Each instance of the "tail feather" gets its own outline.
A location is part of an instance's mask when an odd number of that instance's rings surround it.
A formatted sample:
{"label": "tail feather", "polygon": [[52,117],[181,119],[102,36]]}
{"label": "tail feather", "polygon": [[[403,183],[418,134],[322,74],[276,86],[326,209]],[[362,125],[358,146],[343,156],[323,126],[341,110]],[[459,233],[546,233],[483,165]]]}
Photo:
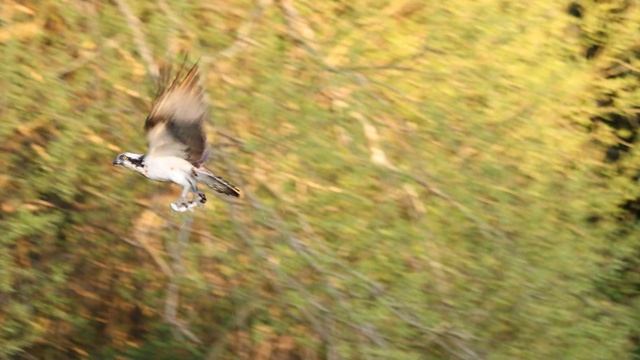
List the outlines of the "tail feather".
{"label": "tail feather", "polygon": [[223,194],[235,197],[239,197],[241,193],[239,189],[224,179],[215,175],[207,170],[202,168],[198,169],[194,169],[194,175],[198,181],[203,183],[215,191]]}

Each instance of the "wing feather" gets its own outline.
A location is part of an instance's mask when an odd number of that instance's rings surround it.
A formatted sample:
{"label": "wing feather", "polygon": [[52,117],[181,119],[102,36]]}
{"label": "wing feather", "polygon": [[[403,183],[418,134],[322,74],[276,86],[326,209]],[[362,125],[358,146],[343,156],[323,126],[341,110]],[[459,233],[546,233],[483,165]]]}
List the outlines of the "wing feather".
{"label": "wing feather", "polygon": [[147,134],[150,155],[163,156],[174,156],[181,157],[190,162],[195,166],[199,166],[204,162],[206,155],[206,138],[203,126],[203,122],[207,115],[207,108],[203,99],[203,90],[199,82],[199,71],[196,63],[184,75],[181,68],[171,82],[167,81],[170,77],[164,76],[165,81],[161,84],[159,92],[146,119],[144,127]]}

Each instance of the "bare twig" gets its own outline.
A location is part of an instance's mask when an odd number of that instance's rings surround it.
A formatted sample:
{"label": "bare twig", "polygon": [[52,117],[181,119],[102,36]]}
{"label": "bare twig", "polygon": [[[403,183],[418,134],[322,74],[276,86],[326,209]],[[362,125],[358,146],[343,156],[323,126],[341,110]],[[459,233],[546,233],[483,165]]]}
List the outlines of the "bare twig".
{"label": "bare twig", "polygon": [[419,70],[406,66],[402,66],[403,63],[419,59],[428,53],[440,55],[446,55],[445,51],[439,49],[433,48],[426,44],[425,44],[416,52],[406,56],[399,57],[380,65],[360,65],[337,67],[333,69],[341,72],[348,71],[384,70],[413,71],[419,71]]}
{"label": "bare twig", "polygon": [[[257,302],[254,301],[247,305],[243,307],[238,311],[236,313],[234,317],[233,327],[237,328],[241,328],[244,326],[248,319],[256,309],[258,306]],[[208,360],[213,360],[218,359],[223,352],[225,347],[229,340],[228,332],[224,332],[222,336],[213,343],[208,354],[206,358]]]}
{"label": "bare twig", "polygon": [[[313,41],[314,34],[311,28],[297,10],[292,0],[277,0],[284,15],[286,22],[289,36],[293,39],[300,45],[326,70],[337,73],[345,72],[345,70],[335,67],[327,63],[319,54],[317,50],[317,46]],[[388,160],[388,157],[382,148],[379,143],[379,133],[375,126],[362,115],[358,114],[357,119],[361,124],[365,135],[369,143],[370,157],[371,162],[376,165],[395,170],[395,166]],[[364,75],[354,72],[350,74],[357,80]],[[395,63],[402,62],[398,58]]]}
{"label": "bare twig", "polygon": [[[497,228],[491,226],[484,222],[469,209],[457,201],[451,196],[437,187],[432,182],[428,182],[414,175],[401,171],[387,161],[387,157],[379,146],[375,146],[371,148],[371,160],[374,164],[382,166],[398,174],[409,178],[427,189],[434,194],[444,199],[454,206],[468,218],[476,223],[482,234],[489,239],[498,238],[508,240],[507,236]],[[309,28],[305,25],[296,25],[304,22],[291,0],[278,0],[285,17],[290,36],[302,46],[314,59],[319,64],[328,71],[339,73],[345,72],[341,69],[330,65],[326,63],[316,50],[316,46],[309,40],[309,37],[298,33],[298,28]],[[420,56],[427,52],[442,53],[440,50],[434,49],[425,44],[419,52],[407,58],[397,59],[392,63],[396,64]],[[357,83],[361,85],[367,85],[372,81],[365,75],[355,71],[350,71],[348,74],[352,76]],[[377,130],[370,128],[374,125],[362,122],[365,134],[369,133],[368,140],[372,143],[371,138],[377,138]],[[373,93],[373,96],[382,101],[377,94]]]}
{"label": "bare twig", "polygon": [[173,23],[174,27],[179,28],[180,31],[185,34],[190,38],[194,38],[195,36],[193,33],[184,23],[173,10],[168,3],[164,0],[157,0],[158,6],[162,10],[172,23]]}
{"label": "bare twig", "polygon": [[[314,316],[312,312],[299,304],[289,304],[299,310],[308,319],[312,326],[325,342],[334,358],[338,358],[338,354],[331,347],[333,343],[333,327],[328,322],[339,322],[348,326],[379,346],[384,346],[384,340],[370,324],[359,324],[354,321],[345,320],[315,298],[300,281],[284,272],[282,268],[273,264],[263,249],[257,248],[251,240],[251,236],[239,222],[235,205],[229,204],[230,215],[239,236],[272,270],[285,281],[285,286],[301,293],[311,307],[322,313],[320,316]],[[347,316],[353,315],[353,311],[345,304],[343,296],[327,282],[331,289],[329,293],[346,311]],[[235,169],[223,152],[218,154],[237,183],[243,185]],[[255,210],[264,211],[264,209],[250,193],[245,192]],[[306,259],[314,269],[321,273],[321,268],[315,260],[308,257]],[[286,229],[274,224],[278,232],[286,236]],[[290,245],[300,251],[300,245],[293,239],[289,238],[294,242]],[[278,283],[273,286],[279,289]]]}
{"label": "bare twig", "polygon": [[271,5],[272,0],[257,0],[255,7],[250,13],[247,19],[238,27],[234,41],[224,49],[218,52],[211,57],[203,57],[203,62],[208,63],[215,62],[222,58],[232,58],[245,49],[254,42],[252,41],[250,36],[259,20],[261,19],[267,7]]}
{"label": "bare twig", "polygon": [[468,208],[456,200],[451,196],[442,190],[433,183],[433,181],[429,181],[408,173],[397,170],[395,172],[401,176],[407,177],[423,187],[433,194],[443,199],[459,210],[463,215],[476,224],[481,233],[487,238],[490,239],[498,238],[506,241],[510,239],[500,229],[493,227],[481,220],[481,217],[474,213]]}
{"label": "bare twig", "polygon": [[124,241],[134,246],[144,249],[154,261],[154,262],[162,272],[169,279],[173,278],[174,274],[171,268],[163,258],[153,249],[147,244],[143,242],[136,241],[126,238],[120,238]]}
{"label": "bare twig", "polygon": [[[448,331],[435,330],[424,325],[409,313],[401,310],[398,303],[386,298],[381,303],[402,320],[413,327],[427,335],[428,342],[433,340],[457,358],[478,358],[472,351],[464,351],[465,355],[461,353],[463,344],[467,350],[466,341],[447,342],[447,339],[452,336],[462,340],[468,339],[466,335]],[[277,0],[284,15],[289,35],[317,61],[324,69],[334,72],[341,72],[342,70],[329,65],[320,57],[312,40],[313,34],[310,28],[295,8],[294,3],[290,0]],[[283,222],[275,212],[262,206],[252,194],[245,192],[246,196],[255,208],[266,212],[271,219],[266,225],[282,234],[291,246],[312,268],[328,280],[330,276],[343,277],[333,272],[329,271],[317,261],[317,257],[314,253],[287,230]],[[326,281],[327,290],[331,296],[335,298],[339,305],[345,309],[349,315],[349,306],[345,301],[342,293],[331,285],[330,281]],[[383,296],[381,287],[362,274],[356,272],[358,278],[378,297]],[[363,331],[362,325],[356,324],[339,317],[332,317],[337,321],[359,330],[365,335],[371,336],[371,332]],[[366,133],[373,135],[374,145],[377,139],[377,133],[371,131],[371,125],[364,122],[363,126]],[[369,80],[361,74],[353,72],[349,74],[359,83]],[[398,171],[386,161],[376,161],[381,165],[393,171]],[[382,345],[379,341],[374,340],[373,342]],[[341,264],[341,268],[349,268]],[[449,344],[453,344],[454,348],[450,348]],[[373,136],[368,136],[370,141]]]}
{"label": "bare twig", "polygon": [[[426,335],[425,345],[433,342],[446,349],[452,354],[461,359],[477,359],[479,356],[469,356],[469,354],[475,354],[466,343],[470,336],[450,330],[433,329],[423,324],[409,312],[404,311],[401,304],[385,295],[382,286],[371,280],[362,274],[335,260],[333,264],[338,266],[347,273],[354,275],[365,285],[372,295],[379,299],[380,303],[387,308],[402,321]],[[283,235],[293,249],[317,272],[323,275],[328,293],[336,300],[338,305],[345,310],[345,314],[350,317],[354,309],[348,304],[347,298],[329,282],[330,277],[345,279],[343,275],[325,268],[316,260],[320,255],[316,254],[287,229],[282,219],[275,212],[261,204],[250,192],[244,192],[255,209],[266,213],[271,218],[271,222],[262,224],[276,231]],[[370,323],[359,323],[355,321],[351,321],[336,315],[332,310],[314,300],[301,284],[294,279],[288,279],[288,283],[293,284],[295,289],[305,295],[310,305],[321,312],[328,318],[351,328],[361,334],[370,341],[380,347],[386,347],[387,343],[384,336]],[[228,169],[235,174],[231,164],[225,159],[224,154],[220,154]],[[242,229],[243,237],[247,236],[246,232]],[[351,291],[347,290],[350,295],[356,297]],[[464,346],[464,351],[458,348]]]}
{"label": "bare twig", "polygon": [[96,229],[103,231],[112,235],[118,238],[124,242],[128,244],[142,249],[146,251],[149,256],[153,259],[155,263],[162,272],[169,278],[173,277],[173,272],[167,263],[157,253],[154,249],[147,244],[125,236],[120,235],[109,228],[98,224],[90,224],[90,226]]}
{"label": "bare twig", "polygon": [[142,30],[142,26],[140,21],[133,13],[126,0],[115,0],[119,10],[125,17],[128,25],[132,33],[138,52],[142,58],[146,65],[148,74],[155,80],[157,80],[159,76],[159,69],[153,60],[152,53],[149,46],[147,44]]}
{"label": "bare twig", "polygon": [[75,60],[68,64],[62,69],[57,72],[57,77],[61,78],[70,74],[84,67],[94,61],[101,53],[101,49],[92,52],[86,55],[81,55],[81,57]]}
{"label": "bare twig", "polygon": [[190,331],[186,323],[178,317],[177,311],[179,307],[179,287],[178,282],[184,273],[184,266],[182,258],[182,253],[189,239],[191,228],[193,221],[193,214],[189,213],[184,219],[178,234],[176,242],[168,247],[169,253],[172,259],[173,276],[170,278],[167,290],[167,294],[165,302],[165,308],[164,317],[167,322],[171,324],[184,336],[190,340],[197,343],[201,343],[198,337]]}

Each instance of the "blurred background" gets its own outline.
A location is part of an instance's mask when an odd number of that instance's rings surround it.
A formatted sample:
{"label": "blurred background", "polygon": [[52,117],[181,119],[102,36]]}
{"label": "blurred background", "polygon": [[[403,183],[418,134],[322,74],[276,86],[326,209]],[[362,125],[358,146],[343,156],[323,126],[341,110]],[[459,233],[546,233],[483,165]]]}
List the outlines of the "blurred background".
{"label": "blurred background", "polygon": [[[640,116],[640,7],[636,1],[368,0],[195,0],[27,1],[3,0],[0,13],[0,358],[15,359],[640,359],[640,152],[636,147]],[[121,151],[145,152],[146,142],[142,127],[155,90],[154,80],[160,63],[179,63],[184,52],[199,63],[212,111],[207,131],[213,153],[207,166],[242,188],[245,196],[237,202],[213,197],[193,213],[173,213],[168,206],[180,193],[176,185],[156,183],[110,164]]]}

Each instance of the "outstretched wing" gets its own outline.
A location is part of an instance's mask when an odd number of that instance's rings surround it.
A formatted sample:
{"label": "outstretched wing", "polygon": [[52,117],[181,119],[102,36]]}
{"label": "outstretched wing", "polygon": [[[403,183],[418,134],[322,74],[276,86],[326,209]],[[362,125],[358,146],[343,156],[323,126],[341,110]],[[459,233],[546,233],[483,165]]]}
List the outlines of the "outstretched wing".
{"label": "outstretched wing", "polygon": [[146,119],[144,127],[147,134],[150,156],[175,156],[183,158],[198,167],[204,162],[206,155],[206,137],[203,127],[203,122],[207,114],[207,108],[203,100],[203,90],[199,83],[199,75],[197,63],[183,75],[182,68],[171,81],[161,81],[159,92]]}

